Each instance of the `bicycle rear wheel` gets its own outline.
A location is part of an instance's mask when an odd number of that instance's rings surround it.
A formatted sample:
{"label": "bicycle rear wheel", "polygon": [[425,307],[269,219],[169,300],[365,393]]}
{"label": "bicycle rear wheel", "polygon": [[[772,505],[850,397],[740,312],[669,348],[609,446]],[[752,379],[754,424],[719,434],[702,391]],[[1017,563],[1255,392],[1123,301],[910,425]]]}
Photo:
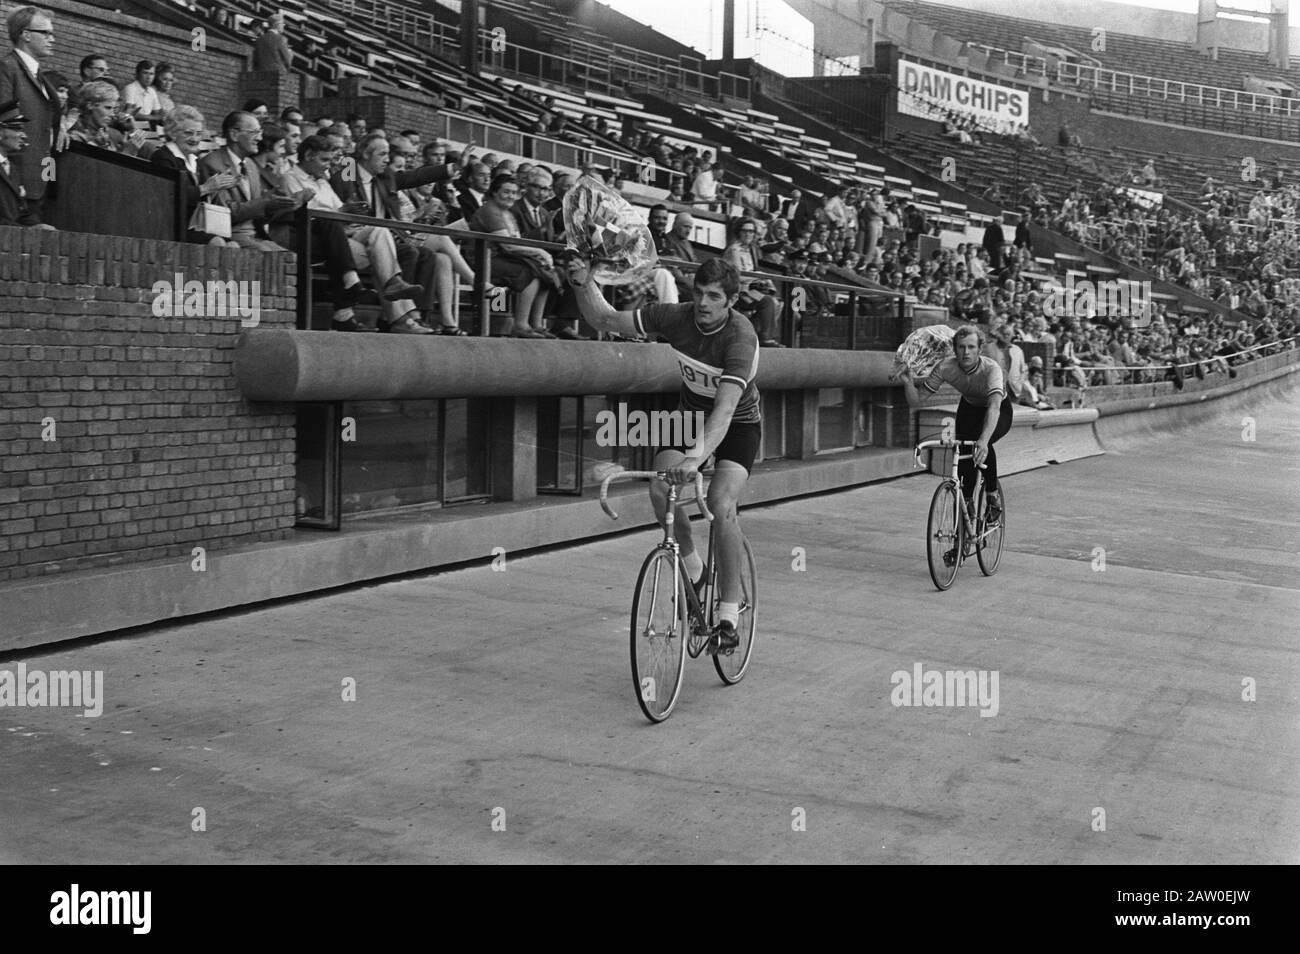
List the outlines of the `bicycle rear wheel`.
{"label": "bicycle rear wheel", "polygon": [[744,676],[750,663],[756,630],[756,568],[751,546],[746,538],[742,537],[744,561],[741,567],[741,600],[737,634],[740,642],[732,653],[725,655],[720,653],[713,656],[716,671],[725,684],[732,685],[740,681]]}
{"label": "bicycle rear wheel", "polygon": [[927,523],[927,557],[930,575],[935,586],[942,591],[948,589],[955,580],[962,556],[964,543],[957,485],[950,480],[945,480],[935,490],[930,507]]}
{"label": "bicycle rear wheel", "polygon": [[647,718],[656,723],[668,718],[677,702],[683,681],[686,637],[688,633],[686,602],[681,588],[684,574],[676,571],[677,557],[670,549],[657,548],[647,556],[638,578],[632,608],[630,632],[630,651],[632,675],[638,703]]}
{"label": "bicycle rear wheel", "polygon": [[980,533],[977,543],[977,557],[982,573],[986,576],[991,576],[997,571],[1002,555],[1006,514],[1005,488],[1000,486],[999,493],[1001,498],[1002,512],[996,525],[989,528],[986,518],[986,487],[981,483],[977,512],[980,516]]}

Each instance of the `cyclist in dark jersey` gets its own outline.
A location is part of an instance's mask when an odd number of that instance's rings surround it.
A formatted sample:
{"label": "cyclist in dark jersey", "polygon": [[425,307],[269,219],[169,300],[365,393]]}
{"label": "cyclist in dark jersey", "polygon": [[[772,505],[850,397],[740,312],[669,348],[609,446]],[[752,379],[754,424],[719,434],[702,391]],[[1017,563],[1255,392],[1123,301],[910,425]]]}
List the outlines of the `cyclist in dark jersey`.
{"label": "cyclist in dark jersey", "polygon": [[953,355],[943,359],[927,377],[914,380],[910,375],[902,378],[909,404],[916,406],[921,399],[917,387],[925,388],[928,393],[935,393],[945,382],[951,384],[961,395],[956,417],[955,432],[956,440],[976,441],[972,459],[960,461],[959,472],[967,501],[973,493],[977,466],[984,464],[989,521],[995,521],[1002,515],[994,443],[1009,431],[1012,421],[1012,408],[1000,364],[982,353],[985,342],[985,335],[975,325],[964,325],[956,331],[952,340]]}
{"label": "cyclist in dark jersey", "polygon": [[[575,258],[567,269],[583,316],[594,328],[626,336],[658,334],[671,344],[682,380],[679,410],[706,414],[702,436],[690,447],[660,449],[653,469],[666,472],[674,484],[690,483],[711,454],[717,458],[707,502],[714,514],[720,599],[717,624],[709,651],[729,651],[737,646],[743,548],[736,510],[761,442],[760,396],[755,385],[759,354],[759,339],[749,319],[733,309],[741,289],[738,270],[722,259],[708,259],[695,271],[693,303],[653,305],[631,312],[612,309],[590,279],[587,264]],[[684,515],[673,524],[686,568],[698,590],[703,574],[703,562],[694,545],[690,521]],[[667,485],[657,480],[651,484],[651,497],[657,518],[663,524],[667,508]]]}

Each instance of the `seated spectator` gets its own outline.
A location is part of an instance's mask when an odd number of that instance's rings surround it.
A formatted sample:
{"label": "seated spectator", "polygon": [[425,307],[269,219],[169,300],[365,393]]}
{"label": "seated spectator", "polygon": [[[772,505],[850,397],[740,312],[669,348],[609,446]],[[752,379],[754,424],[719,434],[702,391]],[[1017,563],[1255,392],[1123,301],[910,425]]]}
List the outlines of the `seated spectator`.
{"label": "seated spectator", "polygon": [[259,123],[265,122],[269,117],[269,105],[263,100],[256,98],[251,98],[245,101],[242,110],[252,115],[257,119]]}
{"label": "seated spectator", "polygon": [[464,165],[464,170],[459,188],[459,200],[461,213],[466,220],[471,220],[485,201],[492,181],[491,168],[485,162],[471,162]]}
{"label": "seated spectator", "polygon": [[80,62],[79,67],[80,87],[95,80],[108,79],[109,75],[109,65],[107,60],[102,54],[92,53],[85,56]]}
{"label": "seated spectator", "polygon": [[265,251],[285,251],[284,247],[272,241],[266,231],[266,222],[269,215],[295,208],[294,200],[262,192],[260,171],[252,161],[262,137],[262,126],[254,116],[245,111],[236,111],[226,115],[221,131],[227,146],[209,153],[199,163],[204,180],[224,172],[231,172],[235,178],[235,185],[212,193],[217,201],[231,209],[232,243],[245,248],[255,248]]}
{"label": "seated spectator", "polygon": [[[383,322],[391,332],[420,334],[430,333],[419,322],[419,312],[410,301],[425,293],[421,286],[408,284],[403,278],[395,241],[391,230],[380,226],[344,225],[336,221],[312,219],[312,246],[325,256],[332,300],[335,306],[333,329],[341,331],[368,331],[355,319],[353,309],[361,289],[358,269],[370,269],[382,302]],[[332,142],[320,135],[304,139],[299,148],[299,162],[284,173],[284,186],[296,195],[310,194],[306,202],[310,208],[335,212],[358,211],[356,206],[345,203],[335,190],[331,178],[332,167],[338,157]]]}
{"label": "seated spectator", "polygon": [[157,91],[154,87],[155,65],[151,60],[142,60],[137,63],[135,70],[135,79],[124,88],[121,93],[123,111],[137,121],[152,123],[162,123],[162,108]]}
{"label": "seated spectator", "polygon": [[[510,288],[515,293],[514,324],[509,336],[521,338],[556,338],[554,334],[542,328],[549,291],[560,286],[550,253],[540,248],[502,244],[495,248],[491,257],[491,278],[493,283]],[[521,196],[513,176],[500,176],[490,182],[483,203],[469,219],[470,230],[516,238],[522,237],[522,231],[512,209]]]}
{"label": "seated spectator", "polygon": [[11,100],[0,104],[0,226],[19,226],[53,230],[53,226],[42,223],[36,208],[27,202],[25,189],[17,179],[17,174],[11,163],[11,157],[23,151],[28,146],[28,136],[25,128],[29,120],[22,114],[18,100]]}
{"label": "seated spectator", "polygon": [[167,113],[176,107],[170,94],[175,84],[175,69],[172,64],[163,62],[158,64],[155,73],[154,86],[163,122]]}
{"label": "seated spectator", "polygon": [[105,80],[96,80],[82,86],[78,92],[80,117],[68,132],[70,139],[125,155],[137,155],[146,138],[143,130],[135,130],[126,136],[114,126],[119,110],[119,93],[117,87]]}
{"label": "seated spectator", "polygon": [[43,73],[49,84],[55,91],[61,113],[66,112],[69,104],[71,89],[71,85],[68,80],[63,74],[53,70],[48,70]]}
{"label": "seated spectator", "polygon": [[[780,304],[769,290],[770,283],[763,282],[755,287],[755,280],[742,275],[740,295],[735,308],[750,317],[760,340],[760,345],[767,347],[783,347],[777,339]],[[732,241],[724,251],[722,257],[740,272],[757,272],[759,268],[758,254],[755,245],[757,226],[753,219],[747,217],[739,219],[736,225]]]}
{"label": "seated spectator", "polygon": [[737,200],[744,210],[743,214],[757,217],[767,213],[767,204],[765,195],[759,191],[756,177],[749,175],[744,178],[744,183],[737,196]]}
{"label": "seated spectator", "polygon": [[[165,144],[151,155],[150,160],[154,164],[181,171],[186,204],[186,221],[190,222],[200,202],[216,193],[234,186],[237,177],[229,171],[212,176],[201,182],[198,160],[205,132],[204,116],[193,106],[179,106],[168,112],[164,119]],[[187,232],[185,241],[196,244],[226,245],[224,238],[190,228]]]}
{"label": "seated spectator", "polygon": [[[671,228],[660,238],[656,238],[656,247],[661,256],[697,263],[699,261],[691,241],[694,224],[693,216],[688,212],[683,211],[676,214]],[[693,294],[693,271],[676,267],[669,268],[677,284],[679,301],[691,301]]]}

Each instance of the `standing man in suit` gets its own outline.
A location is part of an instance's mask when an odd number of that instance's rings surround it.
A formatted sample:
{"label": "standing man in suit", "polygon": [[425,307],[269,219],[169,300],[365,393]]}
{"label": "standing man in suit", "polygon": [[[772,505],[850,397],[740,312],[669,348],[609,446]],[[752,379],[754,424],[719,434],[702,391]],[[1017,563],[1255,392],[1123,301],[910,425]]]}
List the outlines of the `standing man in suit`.
{"label": "standing man in suit", "polygon": [[225,116],[221,131],[227,146],[211,151],[199,163],[204,179],[225,172],[233,173],[237,179],[233,187],[213,193],[216,200],[230,208],[232,235],[230,241],[239,246],[267,251],[284,251],[288,250],[270,240],[266,232],[266,219],[275,213],[294,208],[296,204],[293,199],[262,193],[260,172],[251,158],[256,154],[263,134],[261,123],[250,112],[236,111]]}
{"label": "standing man in suit", "polygon": [[14,178],[14,167],[11,157],[23,151],[28,145],[26,128],[27,120],[23,115],[16,100],[0,103],[0,225],[27,227],[53,230],[52,226],[41,223],[37,213],[25,199],[25,188]]}
{"label": "standing man in suit", "polygon": [[285,16],[278,13],[271,16],[268,21],[268,29],[255,41],[253,56],[253,71],[292,72],[292,55],[284,34]]}
{"label": "standing man in suit", "polygon": [[41,64],[53,52],[54,34],[51,15],[35,7],[23,6],[11,12],[6,23],[13,51],[0,62],[0,102],[18,101],[21,112],[27,119],[28,147],[13,158],[14,178],[26,191],[26,201],[38,218],[46,191],[45,160],[64,143],[55,140],[55,131],[60,129],[61,110],[57,93],[42,73]]}

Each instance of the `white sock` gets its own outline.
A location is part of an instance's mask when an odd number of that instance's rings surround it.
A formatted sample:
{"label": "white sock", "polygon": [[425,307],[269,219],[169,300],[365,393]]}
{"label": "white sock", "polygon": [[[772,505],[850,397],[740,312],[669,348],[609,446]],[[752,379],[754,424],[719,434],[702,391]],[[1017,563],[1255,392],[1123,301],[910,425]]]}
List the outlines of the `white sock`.
{"label": "white sock", "polygon": [[734,626],[738,626],[739,618],[739,603],[718,602],[718,621],[725,620],[731,622]]}
{"label": "white sock", "polygon": [[703,561],[698,552],[693,550],[689,555],[685,556],[683,559],[690,582],[693,583],[701,576],[703,569]]}

